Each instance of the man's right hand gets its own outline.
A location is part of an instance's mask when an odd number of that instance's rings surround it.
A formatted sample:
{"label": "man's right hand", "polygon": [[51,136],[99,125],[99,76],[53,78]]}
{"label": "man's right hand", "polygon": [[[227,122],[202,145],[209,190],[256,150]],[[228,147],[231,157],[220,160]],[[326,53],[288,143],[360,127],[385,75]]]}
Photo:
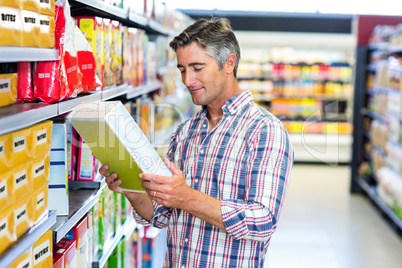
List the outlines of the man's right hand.
{"label": "man's right hand", "polygon": [[121,180],[116,180],[117,176],[117,174],[115,173],[109,174],[108,169],[109,169],[108,165],[102,165],[99,170],[99,173],[103,176],[105,177],[105,181],[108,186],[109,190],[122,194],[123,194],[123,192],[119,187],[120,183],[121,185]]}

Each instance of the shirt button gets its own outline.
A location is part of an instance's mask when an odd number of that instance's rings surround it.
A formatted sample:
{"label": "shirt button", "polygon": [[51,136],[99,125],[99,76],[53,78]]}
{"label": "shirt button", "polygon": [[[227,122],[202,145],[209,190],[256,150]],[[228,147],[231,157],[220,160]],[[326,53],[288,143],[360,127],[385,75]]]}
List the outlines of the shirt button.
{"label": "shirt button", "polygon": [[207,125],[205,124],[203,125],[204,129]]}
{"label": "shirt button", "polygon": [[204,150],[201,150],[200,153],[203,154],[204,152]]}
{"label": "shirt button", "polygon": [[186,238],[185,240],[186,244],[188,242],[188,238]]}
{"label": "shirt button", "polygon": [[185,265],[182,265],[182,268],[185,268]]}
{"label": "shirt button", "polygon": [[195,183],[198,183],[198,179],[195,179]]}

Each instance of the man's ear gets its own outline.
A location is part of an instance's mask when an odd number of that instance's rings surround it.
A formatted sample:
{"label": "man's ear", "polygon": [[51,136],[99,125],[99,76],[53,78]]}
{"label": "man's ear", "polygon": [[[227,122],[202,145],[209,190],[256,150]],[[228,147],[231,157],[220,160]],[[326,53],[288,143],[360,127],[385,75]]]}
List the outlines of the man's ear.
{"label": "man's ear", "polygon": [[225,62],[227,74],[233,73],[233,69],[234,70],[237,58],[235,54],[231,53],[227,59],[226,64]]}

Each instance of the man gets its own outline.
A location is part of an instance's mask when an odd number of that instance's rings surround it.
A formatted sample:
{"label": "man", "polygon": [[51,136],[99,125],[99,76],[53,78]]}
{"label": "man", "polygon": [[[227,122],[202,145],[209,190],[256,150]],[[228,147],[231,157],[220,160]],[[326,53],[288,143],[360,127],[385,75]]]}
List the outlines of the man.
{"label": "man", "polygon": [[[241,92],[236,80],[236,74],[240,56],[240,47],[227,19],[220,18],[199,20],[175,37],[169,46],[177,53],[177,66],[181,73],[183,83],[188,89],[195,104],[202,106],[202,110],[189,120],[179,126],[172,138],[165,163],[173,173],[172,178],[148,174],[141,174],[142,184],[147,190],[147,194],[124,192],[135,210],[135,218],[139,223],[148,224],[161,228],[168,228],[167,242],[168,248],[164,267],[264,267],[264,260],[271,237],[276,228],[286,190],[293,161],[293,150],[283,124],[274,116],[253,102],[251,92]],[[106,165],[99,170],[105,176],[109,189],[121,193],[118,187],[121,183],[116,174],[108,175]]]}

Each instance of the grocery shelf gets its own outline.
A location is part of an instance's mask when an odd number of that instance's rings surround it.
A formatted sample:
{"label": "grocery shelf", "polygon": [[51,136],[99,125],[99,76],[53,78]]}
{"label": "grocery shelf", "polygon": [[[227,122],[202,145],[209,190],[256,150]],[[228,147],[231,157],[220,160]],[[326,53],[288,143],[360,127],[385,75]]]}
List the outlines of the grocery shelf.
{"label": "grocery shelf", "polygon": [[0,135],[30,126],[34,124],[53,117],[58,114],[57,109],[57,105],[52,104],[36,103],[17,103],[0,108]]}
{"label": "grocery shelf", "polygon": [[402,232],[402,221],[386,203],[380,199],[376,192],[376,188],[371,186],[364,180],[360,177],[356,177],[356,181],[359,185],[361,188],[367,195],[386,217],[399,232]]}
{"label": "grocery shelf", "polygon": [[0,255],[0,267],[9,267],[12,262],[17,258],[24,253],[33,246],[33,245],[44,233],[50,229],[52,225],[56,222],[56,211],[51,210],[34,226],[17,240],[14,245]]}
{"label": "grocery shelf", "polygon": [[44,61],[54,61],[58,59],[58,53],[56,49],[45,48],[25,47],[0,46],[0,63],[11,62]]}
{"label": "grocery shelf", "polygon": [[126,93],[128,88],[129,87],[125,84],[122,85],[114,86],[106,88],[103,89],[102,94],[102,100],[108,100],[122,95]]}
{"label": "grocery shelf", "polygon": [[104,249],[103,251],[92,264],[92,268],[99,268],[104,267],[108,259],[111,255],[122,237],[131,235],[137,227],[137,224],[134,219],[132,219],[125,222],[124,225],[120,226],[113,237],[107,241],[104,245]]}
{"label": "grocery shelf", "polygon": [[161,88],[163,85],[162,83],[155,81],[156,82],[151,82],[145,85],[138,86],[134,87],[135,86],[129,86],[129,88],[127,90],[126,97],[129,99],[133,98],[150,93],[155,91]]}
{"label": "grocery shelf", "polygon": [[74,227],[79,221],[98,201],[102,191],[102,188],[98,190],[69,190],[69,216],[57,216],[57,220],[52,228],[53,232],[53,238],[55,243],[59,242],[67,233],[70,229]]}
{"label": "grocery shelf", "polygon": [[77,3],[82,5],[89,9],[108,14],[116,17],[116,19],[120,18],[121,19],[127,19],[128,17],[128,11],[123,9],[106,3],[106,2],[98,0],[70,0],[71,8],[73,12]]}

